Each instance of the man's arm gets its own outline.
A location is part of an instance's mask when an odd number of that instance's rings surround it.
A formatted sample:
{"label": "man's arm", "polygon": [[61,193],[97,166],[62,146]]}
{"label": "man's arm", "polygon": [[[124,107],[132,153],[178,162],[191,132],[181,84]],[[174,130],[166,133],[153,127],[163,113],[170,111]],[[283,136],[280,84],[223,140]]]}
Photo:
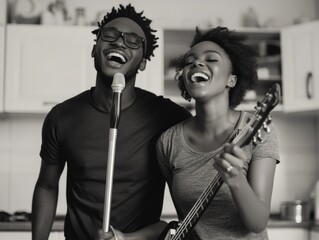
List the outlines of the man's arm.
{"label": "man's arm", "polygon": [[[166,227],[167,223],[163,221],[158,222],[150,225],[146,227],[135,232],[129,233],[123,233],[117,230],[111,229],[113,230],[107,233],[103,234],[102,234],[98,240],[157,240],[159,236],[164,229]],[[116,237],[113,236],[116,235]]]}
{"label": "man's arm", "polygon": [[32,205],[32,240],[43,240],[48,239],[52,226],[55,216],[57,204],[58,196],[58,192],[59,180],[64,167],[64,165],[57,165],[49,164],[42,160],[40,172],[34,191]]}

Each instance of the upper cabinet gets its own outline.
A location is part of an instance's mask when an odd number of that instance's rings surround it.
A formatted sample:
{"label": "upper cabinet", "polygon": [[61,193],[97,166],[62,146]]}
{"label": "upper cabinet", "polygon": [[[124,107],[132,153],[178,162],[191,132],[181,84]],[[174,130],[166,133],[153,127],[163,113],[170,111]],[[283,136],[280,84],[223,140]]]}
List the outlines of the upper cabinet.
{"label": "upper cabinet", "polygon": [[164,54],[163,49],[163,32],[161,29],[157,29],[156,35],[158,38],[157,42],[158,46],[154,51],[154,57],[150,57],[150,61],[147,61],[145,70],[143,71],[139,71],[136,78],[136,87],[139,87],[145,89],[154,93],[158,95],[163,95],[164,92],[163,77],[164,66],[163,63]]}
{"label": "upper cabinet", "polygon": [[[0,87],[4,87],[4,97],[0,91],[0,112],[19,112],[46,113],[56,104],[65,100],[95,85],[96,72],[91,52],[95,37],[91,32],[94,27],[68,26],[55,26],[12,24],[0,25],[0,31],[6,34],[0,34],[0,56],[6,56],[0,59]],[[319,44],[319,21],[284,28],[280,31],[265,29],[251,28],[236,29],[236,32],[248,35],[246,42],[258,52],[258,83],[256,89],[248,92],[243,102],[238,108],[242,110],[253,110],[256,101],[260,101],[271,86],[276,83],[282,86],[282,102],[276,107],[275,111],[295,112],[319,110]],[[194,102],[189,103],[181,97],[180,92],[174,79],[176,63],[176,59],[187,51],[194,34],[194,30],[176,29],[159,29],[156,34],[159,38],[158,43],[159,47],[155,49],[154,56],[147,63],[146,69],[137,75],[136,86],[170,98],[174,101],[190,109],[194,109]]]}
{"label": "upper cabinet", "polygon": [[4,59],[5,43],[5,26],[1,24],[0,25],[0,56],[3,56],[1,57],[0,58],[0,113],[4,111],[3,91],[4,83]]}
{"label": "upper cabinet", "polygon": [[[21,112],[44,113],[48,112],[54,105],[80,93],[85,90],[95,85],[96,72],[94,66],[94,62],[91,53],[95,37],[91,32],[94,27],[54,26],[32,25],[19,25],[9,24],[7,27],[6,42],[5,73],[5,112]],[[161,76],[162,70],[161,63],[162,53],[161,49],[156,49],[157,56],[147,66],[146,70],[138,74],[137,82],[137,86],[145,88],[162,95],[162,80]]]}
{"label": "upper cabinet", "polygon": [[286,111],[291,112],[310,111],[319,109],[319,28],[319,21],[311,22],[285,28],[281,31],[282,62],[283,80],[283,96]]}
{"label": "upper cabinet", "polygon": [[[246,35],[247,37],[246,43],[253,47],[258,54],[258,74],[259,78],[256,89],[248,92],[242,104],[237,108],[244,110],[254,110],[254,106],[256,105],[256,101],[262,100],[264,96],[271,86],[275,83],[282,85],[281,72],[281,61],[280,38],[280,32],[276,30],[261,29],[253,28],[236,29],[237,33]],[[194,109],[194,102],[189,103],[181,97],[180,92],[177,86],[177,82],[174,80],[176,63],[177,58],[188,51],[191,42],[195,32],[194,29],[190,30],[183,30],[169,29],[164,31],[164,93],[166,97],[168,97],[190,109]],[[275,110],[282,109],[281,103]]]}
{"label": "upper cabinet", "polygon": [[5,62],[4,62],[5,42],[5,34],[6,14],[6,1],[0,1],[0,113],[4,111],[3,91],[4,83],[4,66]]}
{"label": "upper cabinet", "polygon": [[94,67],[93,60],[90,56],[94,40],[93,34],[90,34],[91,28],[87,27],[83,27],[77,28],[69,26],[50,26],[28,25],[8,25],[6,37],[5,80],[5,112],[46,112],[52,108],[52,106],[77,94],[93,85],[95,81]]}

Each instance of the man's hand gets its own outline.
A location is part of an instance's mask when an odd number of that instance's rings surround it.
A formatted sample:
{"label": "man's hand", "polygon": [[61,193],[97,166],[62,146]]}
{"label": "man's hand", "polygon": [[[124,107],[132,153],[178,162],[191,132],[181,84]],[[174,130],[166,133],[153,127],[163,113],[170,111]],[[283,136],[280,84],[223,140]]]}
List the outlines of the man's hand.
{"label": "man's hand", "polygon": [[104,232],[101,230],[99,230],[98,235],[98,236],[97,240],[126,240],[125,236],[121,231],[117,230],[115,230],[111,225],[110,227],[110,231],[108,232]]}

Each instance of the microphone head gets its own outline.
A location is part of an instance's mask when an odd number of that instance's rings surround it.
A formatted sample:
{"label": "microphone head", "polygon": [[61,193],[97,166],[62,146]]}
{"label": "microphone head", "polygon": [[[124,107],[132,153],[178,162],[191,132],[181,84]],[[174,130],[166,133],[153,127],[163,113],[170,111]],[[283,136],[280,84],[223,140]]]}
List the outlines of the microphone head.
{"label": "microphone head", "polygon": [[122,92],[122,91],[125,87],[125,78],[123,74],[121,73],[115,73],[113,79],[112,85],[111,85],[113,92]]}

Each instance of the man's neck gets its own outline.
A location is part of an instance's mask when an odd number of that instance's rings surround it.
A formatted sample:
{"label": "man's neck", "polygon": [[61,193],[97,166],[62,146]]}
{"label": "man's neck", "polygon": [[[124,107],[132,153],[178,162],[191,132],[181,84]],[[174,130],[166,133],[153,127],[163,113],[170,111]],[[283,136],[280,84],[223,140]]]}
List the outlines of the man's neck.
{"label": "man's neck", "polygon": [[[103,81],[109,81],[111,80],[101,79],[97,77],[95,90],[94,90],[93,94],[93,98],[96,105],[103,109],[107,111],[111,111],[112,101],[113,91],[111,87],[106,85],[108,84],[104,84]],[[124,109],[131,105],[134,101],[136,97],[135,84],[135,77],[134,79],[126,80],[126,85],[122,92],[121,110],[122,109]]]}

